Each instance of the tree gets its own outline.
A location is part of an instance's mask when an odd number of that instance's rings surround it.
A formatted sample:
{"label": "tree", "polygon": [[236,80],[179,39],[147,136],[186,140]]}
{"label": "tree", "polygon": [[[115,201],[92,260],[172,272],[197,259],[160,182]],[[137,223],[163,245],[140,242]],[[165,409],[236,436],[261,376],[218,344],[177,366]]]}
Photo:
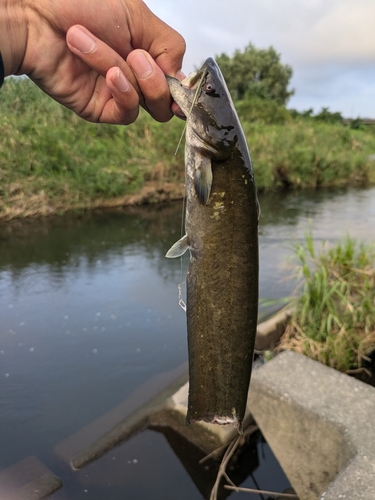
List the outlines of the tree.
{"label": "tree", "polygon": [[314,119],[318,121],[322,121],[328,123],[338,123],[342,124],[343,122],[343,117],[340,112],[330,112],[328,107],[322,107],[321,111],[313,117]]}
{"label": "tree", "polygon": [[216,60],[220,67],[226,80],[229,89],[234,99],[240,100],[253,97],[274,100],[280,105],[285,105],[289,98],[294,92],[294,90],[288,90],[289,81],[292,75],[292,68],[288,65],[281,64],[279,55],[272,46],[267,49],[258,49],[250,42],[242,52],[237,49],[232,57],[224,53],[219,56],[216,56]]}

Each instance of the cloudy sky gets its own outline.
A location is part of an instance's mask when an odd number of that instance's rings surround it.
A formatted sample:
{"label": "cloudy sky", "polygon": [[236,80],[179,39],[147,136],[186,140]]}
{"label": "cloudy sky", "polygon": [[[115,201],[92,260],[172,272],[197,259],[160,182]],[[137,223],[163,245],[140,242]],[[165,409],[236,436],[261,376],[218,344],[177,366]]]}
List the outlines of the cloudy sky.
{"label": "cloudy sky", "polygon": [[295,88],[295,94],[290,100],[288,106],[301,110],[313,108],[316,113],[323,107],[328,107],[332,111],[339,111],[346,117],[375,117],[375,0],[145,0],[152,11],[182,34],[187,42],[187,51],[183,70],[188,73],[210,56],[226,53],[231,56],[235,49],[242,49],[251,41],[257,48],[267,48],[272,45],[281,56],[282,63],[291,65],[293,69],[291,88]]}

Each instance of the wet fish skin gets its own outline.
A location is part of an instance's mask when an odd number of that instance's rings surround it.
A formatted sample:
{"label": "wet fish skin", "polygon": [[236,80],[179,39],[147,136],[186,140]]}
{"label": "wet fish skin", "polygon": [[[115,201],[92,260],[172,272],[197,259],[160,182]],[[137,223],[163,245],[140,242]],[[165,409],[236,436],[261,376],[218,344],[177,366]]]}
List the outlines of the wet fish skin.
{"label": "wet fish skin", "polygon": [[193,106],[195,90],[186,88],[176,79],[167,77],[171,95],[187,116],[185,156],[187,201],[185,224],[187,234],[169,250],[166,257],[175,257],[182,254],[186,249],[190,249],[190,260],[187,276],[187,319],[189,362],[189,393],[187,423],[200,420],[221,424],[232,423],[240,429],[244,417],[251,372],[256,331],[258,307],[258,225],[259,211],[252,165],[245,138],[223,77],[215,61],[209,57],[191,84],[200,86],[196,100]]}

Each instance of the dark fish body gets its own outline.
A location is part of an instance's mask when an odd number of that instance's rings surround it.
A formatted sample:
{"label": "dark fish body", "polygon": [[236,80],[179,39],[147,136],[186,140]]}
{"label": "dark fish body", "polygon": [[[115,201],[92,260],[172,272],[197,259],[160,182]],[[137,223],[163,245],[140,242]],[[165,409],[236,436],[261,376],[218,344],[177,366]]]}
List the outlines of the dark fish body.
{"label": "dark fish body", "polygon": [[199,89],[188,89],[175,79],[167,77],[172,96],[187,116],[186,143],[185,152],[187,205],[185,222],[186,235],[170,249],[166,257],[177,257],[187,249],[191,250],[187,277],[187,319],[189,362],[189,393],[187,423],[200,420],[221,424],[232,423],[240,429],[245,411],[251,372],[257,323],[258,299],[258,218],[259,212],[252,166],[244,135],[222,75],[215,61],[209,58],[191,83]]}

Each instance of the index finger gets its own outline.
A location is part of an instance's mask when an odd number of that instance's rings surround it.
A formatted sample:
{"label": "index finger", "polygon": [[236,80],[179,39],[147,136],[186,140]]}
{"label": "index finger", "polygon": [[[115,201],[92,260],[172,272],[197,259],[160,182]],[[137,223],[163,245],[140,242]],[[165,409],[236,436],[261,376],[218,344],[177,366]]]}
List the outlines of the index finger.
{"label": "index finger", "polygon": [[148,52],[164,73],[175,77],[182,68],[182,63],[186,48],[186,44],[184,38],[175,30],[155,15],[151,11],[144,2],[140,2],[132,11],[133,26],[139,27],[134,33],[132,29],[132,45],[134,49],[142,49]]}

